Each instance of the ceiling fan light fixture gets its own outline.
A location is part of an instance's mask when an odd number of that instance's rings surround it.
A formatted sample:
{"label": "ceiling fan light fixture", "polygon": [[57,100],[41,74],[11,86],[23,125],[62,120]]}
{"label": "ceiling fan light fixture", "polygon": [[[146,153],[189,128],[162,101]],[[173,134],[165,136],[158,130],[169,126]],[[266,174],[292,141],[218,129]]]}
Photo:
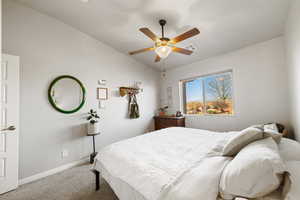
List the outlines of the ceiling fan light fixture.
{"label": "ceiling fan light fixture", "polygon": [[128,53],[131,55],[133,55],[144,52],[152,51],[154,50],[157,55],[154,61],[158,62],[162,59],[167,58],[171,52],[174,52],[186,55],[190,55],[194,52],[192,50],[181,48],[174,46],[175,45],[180,42],[189,38],[193,37],[201,32],[196,28],[194,28],[176,37],[171,39],[167,37],[165,37],[164,31],[164,27],[166,24],[166,20],[162,19],[158,21],[161,26],[161,29],[162,33],[160,38],[149,29],[145,27],[139,29],[140,31],[148,37],[154,42],[154,46],[147,48],[141,49],[134,51]]}
{"label": "ceiling fan light fixture", "polygon": [[163,59],[169,56],[169,55],[172,51],[172,48],[170,46],[164,45],[166,46],[159,46],[155,48],[155,51],[158,56]]}

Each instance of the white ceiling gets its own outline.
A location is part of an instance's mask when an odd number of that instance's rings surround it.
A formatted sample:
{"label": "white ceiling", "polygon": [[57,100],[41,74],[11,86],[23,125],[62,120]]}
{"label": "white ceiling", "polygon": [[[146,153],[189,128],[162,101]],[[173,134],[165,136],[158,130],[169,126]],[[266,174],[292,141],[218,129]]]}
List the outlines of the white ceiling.
{"label": "white ceiling", "polygon": [[153,45],[152,41],[137,30],[142,27],[147,27],[160,36],[160,27],[158,23],[159,19],[163,18],[167,20],[166,32],[166,36],[171,38],[196,26],[201,32],[201,34],[178,44],[182,48],[192,44],[197,48],[195,52],[192,56],[181,55],[177,53],[172,53],[167,59],[155,65],[154,60],[155,56],[154,52],[148,52],[132,56],[137,60],[149,66],[161,68],[177,67],[187,64],[209,57],[234,50],[248,45],[264,41],[282,35],[289,5],[289,0],[91,0],[87,3],[82,3],[81,0],[18,0],[21,2],[33,8],[56,18],[86,33],[124,53],[141,48],[149,47]]}

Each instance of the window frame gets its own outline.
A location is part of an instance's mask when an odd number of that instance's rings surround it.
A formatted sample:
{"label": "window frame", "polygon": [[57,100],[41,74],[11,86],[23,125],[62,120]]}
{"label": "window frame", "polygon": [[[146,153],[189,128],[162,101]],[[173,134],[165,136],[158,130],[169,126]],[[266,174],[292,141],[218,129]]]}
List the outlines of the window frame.
{"label": "window frame", "polygon": [[[235,101],[234,82],[234,70],[232,69],[228,69],[222,71],[214,72],[196,76],[189,78],[179,80],[179,84],[180,110],[183,114],[185,116],[194,116],[198,117],[205,116],[226,117],[232,117],[236,116]],[[205,108],[204,107],[205,111],[203,114],[187,114],[186,111],[186,99],[184,83],[195,80],[196,79],[202,78],[210,76],[222,74],[229,72],[230,72],[232,77],[232,102],[233,113],[231,114],[211,114],[207,113]],[[203,102],[206,102],[205,97],[205,89],[204,80],[202,80],[203,88]]]}

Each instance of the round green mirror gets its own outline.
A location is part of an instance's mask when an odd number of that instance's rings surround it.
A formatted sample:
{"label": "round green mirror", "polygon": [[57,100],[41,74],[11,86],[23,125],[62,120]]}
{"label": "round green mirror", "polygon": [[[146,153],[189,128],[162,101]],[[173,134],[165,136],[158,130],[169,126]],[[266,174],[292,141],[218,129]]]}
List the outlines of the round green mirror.
{"label": "round green mirror", "polygon": [[67,75],[63,75],[58,77],[52,81],[49,87],[48,92],[48,97],[49,101],[54,108],[58,111],[67,114],[74,113],[81,109],[85,102],[86,94],[85,88],[84,87],[82,83],[76,78],[72,76]]}

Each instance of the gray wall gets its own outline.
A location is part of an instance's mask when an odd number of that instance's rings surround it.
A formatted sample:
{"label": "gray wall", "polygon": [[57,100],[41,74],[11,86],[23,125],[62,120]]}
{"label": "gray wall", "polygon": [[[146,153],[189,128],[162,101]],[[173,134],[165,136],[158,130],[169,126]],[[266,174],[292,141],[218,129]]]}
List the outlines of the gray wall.
{"label": "gray wall", "polygon": [[[279,122],[289,126],[288,90],[285,60],[284,43],[283,38],[279,37],[272,40],[261,43],[238,50],[230,53],[215,57],[167,71],[166,76],[163,80],[162,94],[166,94],[166,88],[171,86],[173,93],[173,106],[170,111],[173,112],[180,109],[179,81],[185,79],[231,69],[233,70],[233,74],[234,104],[235,112],[234,116],[187,116],[187,127],[224,131],[233,130],[240,130],[250,125],[271,122]],[[166,96],[162,96],[162,105],[167,103]]]}
{"label": "gray wall", "polygon": [[293,0],[291,4],[290,14],[287,21],[285,37],[286,41],[287,65],[288,72],[289,78],[290,100],[290,110],[292,122],[292,128],[293,126],[295,136],[298,141],[300,140],[300,78],[299,80],[300,74],[300,17],[300,0]]}
{"label": "gray wall", "polygon": [[[3,5],[3,52],[20,56],[21,68],[21,90],[20,165],[20,179],[24,178],[62,165],[85,157],[92,151],[91,138],[85,137],[84,114],[91,108],[97,108],[96,92],[97,80],[106,79],[110,90],[110,97],[106,104],[106,108],[100,110],[102,131],[102,135],[97,136],[97,149],[113,142],[144,133],[152,128],[152,118],[157,107],[159,91],[158,86],[160,79],[158,72],[137,62],[128,56],[124,55],[83,33],[53,18],[47,16],[9,0],[4,0]],[[87,102],[83,109],[74,114],[68,115],[57,112],[49,105],[47,98],[47,89],[51,80],[62,74],[74,75],[83,82],[87,90]],[[126,118],[127,108],[127,99],[117,96],[118,87],[132,85],[135,81],[142,81],[144,92],[140,94],[138,99],[141,111],[141,119],[131,120]],[[69,156],[62,160],[61,153],[63,149],[69,150]]]}

